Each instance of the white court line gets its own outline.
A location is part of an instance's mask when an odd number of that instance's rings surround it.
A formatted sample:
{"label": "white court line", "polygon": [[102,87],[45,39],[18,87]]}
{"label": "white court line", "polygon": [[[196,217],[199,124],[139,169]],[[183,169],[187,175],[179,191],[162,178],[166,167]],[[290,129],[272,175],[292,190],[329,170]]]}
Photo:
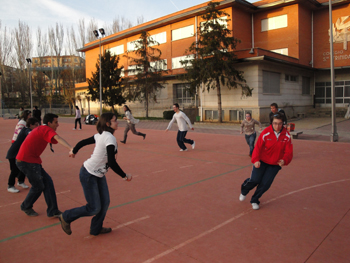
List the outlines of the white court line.
{"label": "white court line", "polygon": [[[149,218],[151,217],[148,215],[134,220],[132,221],[127,222],[123,224],[119,225],[116,227],[112,228],[112,230],[115,230],[129,225]],[[95,237],[96,236],[90,235],[85,237],[86,239]]]}
{"label": "white court line", "polygon": [[166,170],[162,170],[153,172],[151,173],[155,174],[153,173],[158,173],[168,171]]}
{"label": "white court line", "polygon": [[[254,211],[252,208],[248,210],[239,214],[239,215],[235,216],[224,222],[190,239],[157,255],[156,256],[145,261],[142,263],[148,263],[152,262],[169,254],[180,248],[185,246],[211,233],[216,230],[217,230],[239,218]],[[350,179],[345,179],[341,180],[325,183],[312,186],[293,191],[277,197],[269,200],[262,204],[266,204],[284,197],[300,192],[306,190],[331,184],[336,183],[347,181],[349,181]]]}
{"label": "white court line", "polygon": [[[23,202],[21,201],[22,202],[17,202],[9,204],[7,204],[0,206],[0,208],[8,206],[18,204]],[[68,190],[66,191],[61,192],[55,194],[57,195],[62,194],[70,192],[70,190]]]}
{"label": "white court line", "polygon": [[180,167],[178,168],[183,168],[192,167],[194,165],[189,165]]}

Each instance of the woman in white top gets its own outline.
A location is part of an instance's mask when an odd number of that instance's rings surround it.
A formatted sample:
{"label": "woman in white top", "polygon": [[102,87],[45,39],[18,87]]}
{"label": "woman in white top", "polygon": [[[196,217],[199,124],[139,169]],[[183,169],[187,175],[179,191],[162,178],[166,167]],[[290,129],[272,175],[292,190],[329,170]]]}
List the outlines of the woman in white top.
{"label": "woman in white top", "polygon": [[124,139],[121,141],[120,142],[125,144],[126,142],[127,137],[127,133],[131,130],[133,134],[140,136],[144,136],[143,137],[144,140],[146,136],[147,135],[140,132],[137,132],[135,128],[135,123],[136,125],[139,121],[139,120],[134,118],[131,113],[131,111],[127,105],[124,105],[123,109],[125,113],[125,117],[123,119],[127,121],[127,124],[124,131]]}
{"label": "woman in white top", "polygon": [[60,215],[61,224],[63,231],[69,235],[72,233],[70,226],[70,223],[81,217],[90,216],[94,216],[91,221],[90,232],[91,235],[96,235],[108,233],[112,231],[112,228],[103,228],[103,222],[107,212],[110,203],[109,192],[105,175],[107,172],[109,167],[116,173],[127,181],[131,181],[132,177],[129,175],[125,174],[116,161],[117,145],[116,139],[113,134],[118,127],[117,118],[113,113],[104,113],[101,116],[96,126],[98,133],[91,137],[81,141],[76,145],[70,153],[70,156],[74,158],[79,149],[86,145],[95,144],[95,147],[93,153],[89,159],[85,161],[80,171],[80,181],[82,185],[87,204],[81,207],[74,208],[66,211]]}
{"label": "woman in white top", "polygon": [[18,136],[18,135],[22,129],[26,126],[26,121],[30,118],[32,117],[31,111],[27,110],[25,110],[20,117],[20,119],[15,128],[14,134],[12,139],[12,143],[16,141]]}
{"label": "woman in white top", "polygon": [[78,106],[75,106],[76,108],[75,124],[75,128],[72,129],[75,130],[76,130],[77,126],[77,123],[79,123],[79,128],[80,126],[79,130],[81,130],[82,126],[81,128],[81,115],[80,110]]}
{"label": "woman in white top", "polygon": [[177,121],[178,127],[177,142],[180,148],[180,151],[187,151],[187,149],[184,143],[187,143],[192,145],[192,149],[196,148],[195,147],[195,143],[193,140],[185,138],[186,135],[188,130],[187,123],[192,131],[193,130],[194,130],[189,119],[186,115],[186,114],[179,110],[179,106],[178,103],[174,103],[176,104],[173,104],[173,109],[175,113],[166,130],[166,132],[170,129],[175,120]]}

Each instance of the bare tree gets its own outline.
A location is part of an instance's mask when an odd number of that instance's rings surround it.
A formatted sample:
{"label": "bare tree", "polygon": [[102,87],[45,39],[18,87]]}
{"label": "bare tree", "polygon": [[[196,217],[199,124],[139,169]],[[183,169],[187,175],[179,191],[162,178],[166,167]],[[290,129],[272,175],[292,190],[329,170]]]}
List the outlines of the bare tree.
{"label": "bare tree", "polygon": [[[83,47],[85,45],[86,41],[86,32],[85,21],[84,19],[80,19],[78,22],[78,36],[76,46],[79,47]],[[81,57],[85,58],[85,52],[81,52],[80,55]]]}
{"label": "bare tree", "polygon": [[43,65],[43,61],[44,57],[48,55],[49,47],[48,41],[48,37],[47,33],[42,33],[41,29],[39,26],[36,33],[36,37],[37,47],[36,49],[38,58],[38,63],[35,63],[40,66],[34,70],[35,72],[35,78],[33,79],[33,83],[34,91],[36,95],[38,98],[39,105],[40,107],[41,103],[45,101],[46,91],[46,80],[47,76],[45,75]]}
{"label": "bare tree", "polygon": [[98,25],[97,21],[93,18],[91,18],[88,25],[87,32],[87,42],[91,42],[95,40],[96,40],[96,38],[94,34],[93,35],[93,31],[98,29]]}
{"label": "bare tree", "polygon": [[[54,28],[49,28],[49,40],[51,52],[51,66],[52,76],[54,77],[55,81],[55,94],[60,94],[60,65],[62,52],[63,48],[64,38],[64,32],[63,25],[61,24],[56,23],[56,27]],[[53,53],[54,55],[55,58],[53,58]]]}
{"label": "bare tree", "polygon": [[6,25],[2,31],[2,24],[0,19],[0,32],[2,32],[0,35],[0,70],[2,73],[1,77],[2,79],[0,80],[3,84],[1,98],[3,98],[2,94],[3,94],[6,89],[7,92],[9,96],[9,89],[8,84],[7,86],[8,80],[6,79],[7,73],[6,75],[7,67],[4,66],[6,65],[10,65],[10,58],[13,48],[13,39],[12,35],[8,32],[6,27]]}
{"label": "bare tree", "polygon": [[141,15],[142,16],[138,16],[137,19],[137,24],[135,25],[138,25],[144,23],[145,21],[144,17]]}

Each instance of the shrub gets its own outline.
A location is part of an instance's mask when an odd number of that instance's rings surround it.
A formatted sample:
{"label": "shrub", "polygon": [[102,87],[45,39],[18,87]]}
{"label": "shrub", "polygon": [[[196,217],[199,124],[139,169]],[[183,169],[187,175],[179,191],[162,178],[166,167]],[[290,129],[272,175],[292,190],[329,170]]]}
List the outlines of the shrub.
{"label": "shrub", "polygon": [[169,120],[171,120],[173,116],[174,112],[175,111],[171,110],[169,111],[164,111],[163,114],[163,118]]}

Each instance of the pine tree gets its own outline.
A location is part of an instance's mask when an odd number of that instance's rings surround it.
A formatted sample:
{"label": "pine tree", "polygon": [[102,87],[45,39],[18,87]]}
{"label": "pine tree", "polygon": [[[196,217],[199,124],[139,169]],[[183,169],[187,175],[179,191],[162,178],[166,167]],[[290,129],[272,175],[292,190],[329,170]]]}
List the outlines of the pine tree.
{"label": "pine tree", "polygon": [[[102,99],[103,103],[111,107],[114,113],[114,105],[121,105],[126,102],[126,100],[123,95],[124,87],[122,83],[121,73],[122,67],[118,67],[119,60],[119,56],[112,55],[108,50],[101,56],[102,64],[101,72],[102,76]],[[99,60],[96,64],[96,71],[92,73],[92,78],[86,80],[89,84],[88,88],[89,90],[88,94],[91,95],[91,100],[95,101],[100,99],[100,65]]]}
{"label": "pine tree", "polygon": [[247,86],[242,72],[235,69],[237,65],[237,58],[233,51],[240,41],[232,36],[232,30],[229,30],[226,25],[229,20],[229,14],[216,8],[220,3],[209,2],[205,13],[201,16],[204,21],[198,28],[198,40],[192,43],[185,54],[193,56],[181,62],[187,71],[183,78],[189,82],[190,90],[193,92],[204,83],[204,90],[217,89],[219,123],[223,121],[222,120],[221,86],[226,86],[230,89],[240,86],[244,95],[251,96],[252,89]]}
{"label": "pine tree", "polygon": [[148,118],[149,103],[153,101],[157,102],[157,92],[166,86],[163,85],[164,81],[162,75],[163,74],[167,73],[165,61],[161,59],[161,50],[153,46],[159,45],[159,43],[150,36],[148,32],[142,31],[139,39],[134,42],[135,48],[134,55],[137,57],[131,57],[129,54],[134,51],[128,51],[126,57],[130,60],[132,69],[128,68],[128,99],[141,102],[145,102],[146,114],[146,118]]}

